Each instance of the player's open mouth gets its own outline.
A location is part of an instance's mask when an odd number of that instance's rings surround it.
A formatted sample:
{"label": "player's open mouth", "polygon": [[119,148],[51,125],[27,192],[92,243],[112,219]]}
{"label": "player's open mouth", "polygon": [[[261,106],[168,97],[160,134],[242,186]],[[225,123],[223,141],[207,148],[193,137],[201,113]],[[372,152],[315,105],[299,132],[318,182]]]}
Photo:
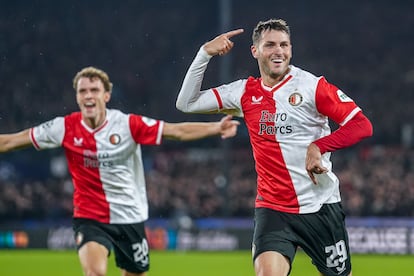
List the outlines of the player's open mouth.
{"label": "player's open mouth", "polygon": [[85,109],[88,110],[93,110],[91,109],[95,108],[96,105],[93,103],[87,103],[85,104],[84,105]]}
{"label": "player's open mouth", "polygon": [[283,59],[272,59],[271,61],[274,63],[282,63],[283,61]]}

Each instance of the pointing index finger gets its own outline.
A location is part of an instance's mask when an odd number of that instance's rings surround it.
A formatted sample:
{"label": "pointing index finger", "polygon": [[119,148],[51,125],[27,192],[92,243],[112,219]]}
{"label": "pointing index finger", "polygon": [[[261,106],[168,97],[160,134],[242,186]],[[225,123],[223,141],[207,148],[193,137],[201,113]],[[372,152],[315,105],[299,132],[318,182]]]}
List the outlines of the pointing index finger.
{"label": "pointing index finger", "polygon": [[237,30],[233,30],[226,33],[224,33],[224,36],[228,37],[226,38],[231,38],[244,32],[244,29],[235,29]]}

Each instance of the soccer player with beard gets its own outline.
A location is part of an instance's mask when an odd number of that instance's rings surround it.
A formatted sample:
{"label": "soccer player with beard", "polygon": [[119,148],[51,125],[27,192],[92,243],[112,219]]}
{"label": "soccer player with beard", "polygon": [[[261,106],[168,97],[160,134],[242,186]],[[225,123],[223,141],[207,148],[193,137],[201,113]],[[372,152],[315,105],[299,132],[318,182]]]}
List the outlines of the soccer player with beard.
{"label": "soccer player with beard", "polygon": [[[263,22],[259,22],[253,31],[251,53],[258,63],[260,77],[250,77],[212,88],[201,90],[202,82],[208,63],[213,56],[227,54],[234,46],[231,38],[242,33],[243,29],[234,30],[220,35],[204,44],[199,50],[187,72],[177,99],[176,105],[179,110],[189,113],[223,113],[243,117],[247,127],[256,165],[257,179],[257,194],[255,204],[255,223],[252,248],[254,267],[257,276],[284,276],[289,274],[296,251],[300,247],[310,256],[314,264],[322,275],[351,275],[351,261],[344,213],[342,209],[338,177],[333,173],[330,158],[331,152],[353,145],[372,134],[372,127],[371,123],[354,101],[336,86],[330,83],[323,77],[318,77],[291,64],[292,50],[289,25],[282,19],[271,19]],[[338,124],[339,128],[332,133],[329,125],[329,119]]]}
{"label": "soccer player with beard", "polygon": [[141,145],[161,145],[163,138],[184,141],[193,140],[220,134],[223,139],[235,136],[239,122],[226,115],[218,122],[195,122],[171,123],[135,114],[126,114],[121,111],[105,107],[111,98],[112,85],[107,74],[102,70],[92,67],[86,67],[74,76],[73,85],[76,92],[76,98],[80,111],[61,117],[57,117],[49,121],[17,133],[0,135],[0,153],[32,146],[39,150],[60,147],[64,148],[74,187],[73,201],[74,205],[73,218],[73,225],[80,263],[85,275],[106,275],[109,252],[113,249],[117,266],[121,269],[123,276],[144,276],[149,268],[149,250],[143,225],[148,218],[148,208],[143,165],[141,154]]}

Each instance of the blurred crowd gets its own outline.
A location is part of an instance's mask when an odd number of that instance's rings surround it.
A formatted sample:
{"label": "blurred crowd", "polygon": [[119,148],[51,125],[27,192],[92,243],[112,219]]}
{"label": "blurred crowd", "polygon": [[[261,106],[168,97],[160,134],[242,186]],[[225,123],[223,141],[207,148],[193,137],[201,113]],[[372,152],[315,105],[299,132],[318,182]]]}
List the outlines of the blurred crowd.
{"label": "blurred crowd", "polygon": [[[0,79],[2,99],[0,103],[0,133],[13,132],[77,110],[71,81],[76,72],[85,66],[94,65],[108,72],[115,86],[110,107],[172,121],[193,120],[211,120],[215,117],[183,114],[175,109],[175,99],[186,69],[202,43],[225,30],[242,27],[246,33],[234,39],[236,45],[228,59],[227,72],[220,61],[212,62],[206,74],[205,84],[209,86],[256,74],[257,64],[250,54],[250,34],[257,21],[273,17],[286,19],[291,26],[293,47],[293,63],[318,75],[324,75],[357,102],[374,124],[374,136],[357,147],[333,154],[334,168],[341,180],[344,206],[350,216],[414,216],[414,198],[412,122],[414,115],[414,64],[411,52],[414,47],[414,38],[412,34],[414,4],[409,1],[321,1],[319,6],[305,0],[286,2],[281,6],[270,0],[261,1],[259,5],[250,1],[234,1],[229,11],[221,10],[224,0],[197,2],[188,0],[172,1],[47,1],[8,1],[0,4]],[[195,218],[217,216],[251,216],[255,195],[255,174],[246,132],[242,127],[238,136],[230,142],[234,148],[224,152],[218,140],[208,140],[186,147],[169,146],[158,150],[150,150],[144,155],[151,217],[168,217],[183,213]],[[45,155],[26,150],[17,156],[0,155],[0,218],[36,218],[69,216],[72,212],[72,187],[69,177],[62,172],[62,165],[58,166],[61,173],[51,173],[50,164],[55,164],[61,152]]]}
{"label": "blurred crowd", "polygon": [[[250,148],[227,149],[225,156],[221,148],[209,149],[194,148],[175,150],[159,150],[148,152],[144,158],[151,218],[171,218],[184,215],[193,218],[222,217],[252,217],[256,191],[256,176]],[[339,151],[333,154],[334,172],[339,176],[344,208],[348,216],[392,216],[407,217],[414,216],[414,150],[408,150],[402,147],[364,146],[357,149]],[[55,176],[43,181],[18,180],[13,169],[0,166],[0,173],[5,172],[0,180],[0,219],[33,218],[40,219],[70,217],[72,210],[72,184],[67,175]]]}

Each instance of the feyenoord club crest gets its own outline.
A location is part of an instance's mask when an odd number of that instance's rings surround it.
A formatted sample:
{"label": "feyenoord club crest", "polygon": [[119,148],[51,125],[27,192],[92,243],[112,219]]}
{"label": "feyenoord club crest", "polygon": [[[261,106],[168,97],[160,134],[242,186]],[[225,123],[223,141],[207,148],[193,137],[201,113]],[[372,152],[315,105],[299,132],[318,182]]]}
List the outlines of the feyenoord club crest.
{"label": "feyenoord club crest", "polygon": [[303,99],[303,96],[297,92],[294,92],[294,93],[290,95],[288,100],[290,105],[294,106],[297,106],[302,103]]}
{"label": "feyenoord club crest", "polygon": [[110,134],[109,140],[111,144],[115,145],[119,144],[121,140],[120,135],[116,134],[112,134],[111,136]]}

